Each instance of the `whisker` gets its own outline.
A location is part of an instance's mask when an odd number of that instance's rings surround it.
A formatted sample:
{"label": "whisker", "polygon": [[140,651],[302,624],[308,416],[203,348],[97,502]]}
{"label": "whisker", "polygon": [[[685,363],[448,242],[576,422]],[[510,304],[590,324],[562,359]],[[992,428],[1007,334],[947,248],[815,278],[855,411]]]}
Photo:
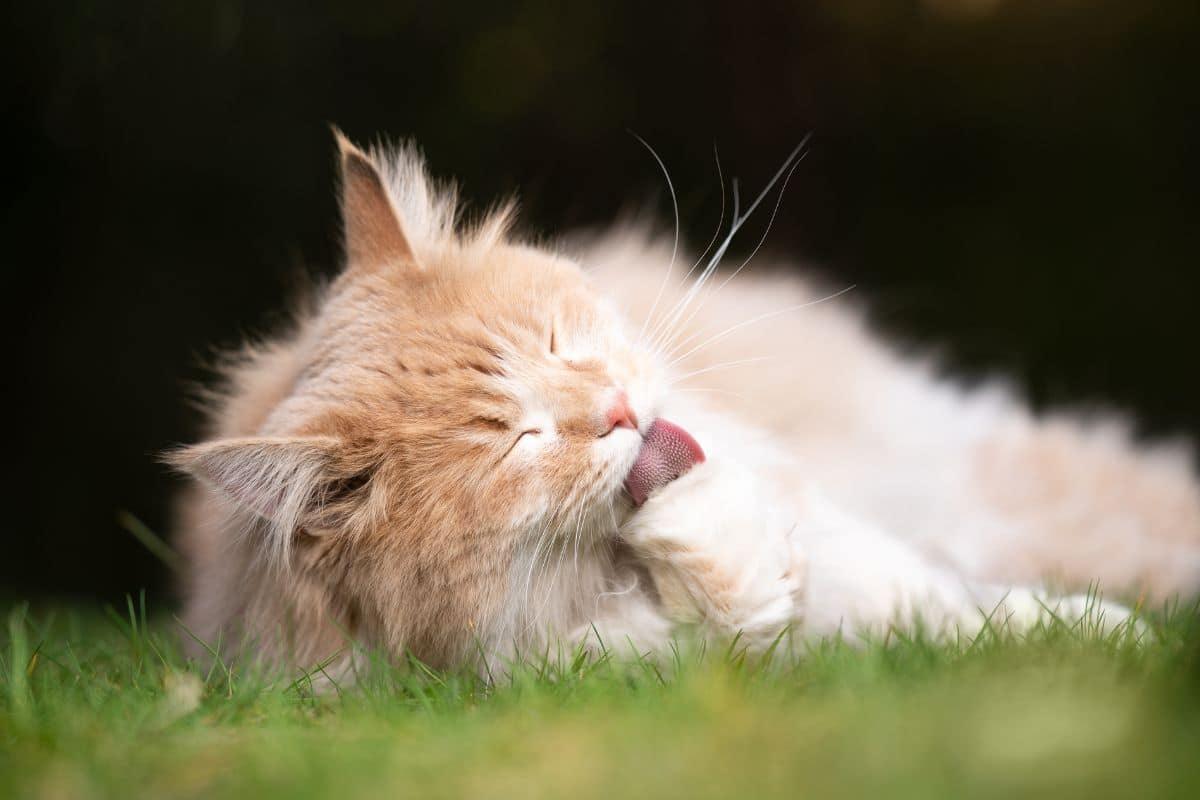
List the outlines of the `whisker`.
{"label": "whisker", "polygon": [[[536,616],[541,618],[549,604],[551,597],[556,589],[559,574],[566,555],[566,544],[564,541],[558,549],[558,557],[554,572],[547,586],[545,596],[542,604]],[[576,510],[575,514],[576,524],[576,530],[578,531],[582,523],[583,506],[581,504]],[[577,498],[573,495],[571,501]]]}
{"label": "whisker", "polygon": [[[739,227],[739,179],[735,176],[731,180],[732,216],[731,227],[718,250],[693,283],[665,316],[660,330],[656,327],[657,332],[651,343],[659,349],[669,343],[673,331],[677,329],[678,317],[685,311],[718,263],[729,243]],[[691,275],[704,259],[702,255],[689,271],[685,278]]]}
{"label": "whisker", "polygon": [[547,520],[538,535],[526,580],[525,585],[523,608],[529,609],[529,594],[534,574],[536,570],[541,549],[544,542],[548,541],[547,534],[553,522],[553,516],[547,518]]}
{"label": "whisker", "polygon": [[535,547],[531,557],[524,585],[522,608],[528,608],[529,602],[529,597],[533,574],[540,548],[541,538],[541,532],[538,537],[535,543]]}
{"label": "whisker", "polygon": [[671,259],[653,304],[644,321],[637,340],[640,341],[645,332],[645,328],[653,316],[658,304],[667,285],[677,256],[680,236],[680,219],[677,198],[669,172],[663,161],[649,143],[639,135],[631,130],[627,131],[642,144],[648,150],[659,166],[663,173],[671,196],[674,216],[674,241]]}
{"label": "whisker", "polygon": [[709,242],[694,264],[684,276],[685,281],[695,269],[704,259],[708,255],[719,236],[724,221],[726,208],[725,199],[725,187],[722,168],[715,140],[713,146],[714,159],[717,170],[720,190],[721,205],[718,223]]}
{"label": "whisker", "polygon": [[698,278],[688,290],[671,315],[665,331],[668,333],[674,330],[681,316],[696,297],[716,269],[736,234],[758,206],[780,180],[791,168],[794,162],[813,135],[809,132],[786,158],[781,166],[744,213],[739,213],[737,185],[735,180],[733,193],[734,203],[734,214],[730,230]]}
{"label": "whisker", "polygon": [[695,376],[719,370],[772,359],[772,356],[761,356],[719,363],[687,373],[672,379],[670,383],[678,383]]}
{"label": "whisker", "polygon": [[631,582],[629,586],[624,589],[617,591],[607,591],[598,593],[594,600],[593,609],[593,620],[599,616],[599,605],[602,600],[608,598],[625,596],[632,592],[638,587],[639,583],[638,576],[635,574],[631,576]]}
{"label": "whisker", "polygon": [[784,314],[807,308],[836,298],[852,290],[856,286],[850,285],[834,293],[812,301],[787,307],[763,314],[736,324],[710,337],[700,344],[690,349],[682,355],[669,362],[668,367],[676,364],[703,348],[738,330],[753,324]]}
{"label": "whisker", "polygon": [[[710,240],[701,254],[685,274],[681,282],[685,284],[687,280],[708,255],[719,236],[724,222],[726,209],[725,194],[725,185],[722,168],[717,147],[714,140],[713,150],[715,163],[717,169],[720,192],[721,205],[718,223]],[[665,320],[666,315],[656,322],[650,333],[652,341],[656,339],[660,328]],[[734,212],[736,216],[736,184],[735,182],[734,204]],[[668,314],[674,310],[674,305],[667,313]]]}
{"label": "whisker", "polygon": [[708,387],[685,387],[675,388],[673,387],[671,391],[675,393],[713,393],[733,396],[745,400],[749,398],[743,393]]}
{"label": "whisker", "polygon": [[684,327],[690,323],[700,311],[709,298],[723,289],[745,268],[756,255],[766,241],[780,208],[790,180],[802,160],[807,156],[807,152],[800,155],[790,169],[782,182],[779,193],[766,227],[757,243],[747,258],[720,283],[716,288],[709,291],[695,306],[687,317],[681,322],[679,327]]}
{"label": "whisker", "polygon": [[575,535],[573,538],[573,568],[576,579],[578,579],[579,571],[579,545],[582,538],[582,514],[579,521],[576,526]]}

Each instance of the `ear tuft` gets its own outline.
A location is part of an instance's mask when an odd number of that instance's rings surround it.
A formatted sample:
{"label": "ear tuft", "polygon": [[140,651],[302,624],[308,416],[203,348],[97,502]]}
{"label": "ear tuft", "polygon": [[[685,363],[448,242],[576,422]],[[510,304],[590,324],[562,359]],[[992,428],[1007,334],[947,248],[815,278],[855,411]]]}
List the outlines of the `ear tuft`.
{"label": "ear tuft", "polygon": [[335,127],[333,131],[339,151],[342,192],[341,201],[347,261],[351,268],[372,268],[396,262],[416,263],[415,254],[378,166],[369,155],[356,146]]}

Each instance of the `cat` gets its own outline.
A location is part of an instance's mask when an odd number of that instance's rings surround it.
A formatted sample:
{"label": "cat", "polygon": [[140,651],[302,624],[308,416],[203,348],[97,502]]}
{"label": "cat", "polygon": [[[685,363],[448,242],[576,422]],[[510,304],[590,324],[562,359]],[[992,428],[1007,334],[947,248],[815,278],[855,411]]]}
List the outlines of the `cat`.
{"label": "cat", "polygon": [[[848,297],[822,291],[784,265],[717,271],[728,240],[689,274],[666,240],[629,226],[553,248],[521,242],[510,233],[513,206],[503,205],[472,226],[459,224],[454,188],[433,182],[413,145],[362,150],[337,132],[346,268],[281,335],[247,346],[224,365],[202,442],[170,452],[168,462],[195,478],[180,501],[177,541],[186,560],[184,622],[197,639],[235,643],[266,663],[310,665],[347,654],[347,641],[443,667],[497,663],[559,644],[659,653],[679,635],[734,638],[751,648],[766,648],[780,636],[871,638],[900,625],[971,637],[990,621],[1023,631],[1052,615],[1078,621],[1094,598],[1045,592],[1041,581],[1156,600],[1200,591],[1200,490],[1186,446],[1135,446],[1120,421],[1034,415],[1002,388],[960,389],[924,361],[902,357],[870,332]],[[1109,629],[1129,618],[1129,608],[1101,601],[1090,611]]]}

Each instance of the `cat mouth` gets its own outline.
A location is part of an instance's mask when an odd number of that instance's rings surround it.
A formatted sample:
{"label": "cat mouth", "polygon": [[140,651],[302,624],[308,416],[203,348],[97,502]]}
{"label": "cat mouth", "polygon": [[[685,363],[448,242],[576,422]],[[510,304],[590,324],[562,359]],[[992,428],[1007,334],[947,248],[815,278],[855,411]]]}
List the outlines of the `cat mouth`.
{"label": "cat mouth", "polygon": [[672,482],[697,464],[705,461],[704,451],[691,434],[675,423],[659,418],[650,425],[645,434],[634,464],[624,481],[624,488],[636,507],[640,507],[654,491]]}

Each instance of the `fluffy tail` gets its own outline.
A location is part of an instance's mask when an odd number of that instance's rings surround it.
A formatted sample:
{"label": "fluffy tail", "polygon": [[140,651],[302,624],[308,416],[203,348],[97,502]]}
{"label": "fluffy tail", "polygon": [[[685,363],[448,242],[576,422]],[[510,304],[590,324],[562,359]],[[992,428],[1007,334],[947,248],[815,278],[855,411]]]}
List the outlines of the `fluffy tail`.
{"label": "fluffy tail", "polygon": [[1134,445],[1126,427],[1114,422],[1093,423],[1067,417],[1036,421],[1025,419],[1013,421],[979,443],[974,454],[973,489],[998,521],[990,538],[990,561],[1009,579],[1051,575],[1075,587],[1097,581],[1103,591],[1160,600],[1173,596],[1192,597],[1200,593],[1200,484],[1193,470],[1188,447],[1142,447]]}

